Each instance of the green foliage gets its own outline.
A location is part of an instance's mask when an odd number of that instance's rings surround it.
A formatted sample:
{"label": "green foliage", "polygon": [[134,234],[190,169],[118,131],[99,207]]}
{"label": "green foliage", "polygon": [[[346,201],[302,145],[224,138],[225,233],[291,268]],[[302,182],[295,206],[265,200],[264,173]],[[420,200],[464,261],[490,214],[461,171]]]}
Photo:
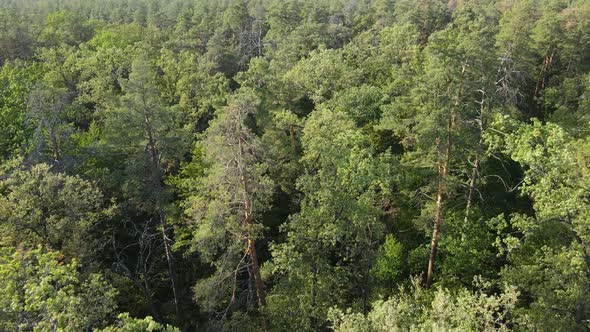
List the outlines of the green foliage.
{"label": "green foliage", "polygon": [[375,262],[375,266],[373,266],[371,271],[373,276],[381,283],[390,287],[400,280],[402,276],[404,276],[406,262],[403,256],[406,254],[402,244],[396,240],[394,236],[388,234],[383,245],[379,249]]}
{"label": "green foliage", "polygon": [[82,19],[79,14],[73,11],[60,11],[48,15],[42,31],[39,38],[40,42],[47,46],[55,46],[62,43],[70,45],[77,45],[91,38],[93,31],[93,26],[94,22]]}
{"label": "green foliage", "polygon": [[128,46],[131,46],[137,42],[141,41],[143,30],[141,26],[137,24],[130,24],[126,25],[115,25],[110,27],[106,27],[97,32],[87,44],[95,49],[108,48],[124,49]]}
{"label": "green foliage", "polygon": [[[449,215],[447,220],[446,235],[441,244],[441,250],[444,254],[444,265],[440,272],[443,276],[443,284],[449,288],[452,284],[465,285],[469,285],[473,278],[480,275],[487,279],[492,279],[497,278],[497,273],[494,269],[490,269],[491,266],[501,266],[502,262],[501,257],[498,257],[498,248],[494,247],[495,235],[494,228],[490,227],[484,218],[473,219],[466,223],[462,215]],[[481,211],[474,211],[476,216],[481,215]]]}
{"label": "green foliage", "polygon": [[[124,94],[109,107],[104,110],[103,143],[103,148],[106,152],[121,156],[121,164],[115,166],[121,167],[125,180],[123,194],[136,206],[146,211],[155,211],[159,201],[163,202],[161,180],[167,171],[178,167],[179,160],[187,150],[187,131],[178,107],[167,107],[160,97],[156,82],[155,68],[146,56],[142,55],[133,61],[129,78],[120,80],[121,87]],[[122,171],[116,167],[113,171]]]}
{"label": "green foliage", "polygon": [[[584,194],[588,181],[588,143],[584,140],[576,140],[568,136],[566,132],[557,125],[549,123],[543,124],[536,120],[529,125],[513,122],[500,118],[496,123],[497,128],[512,128],[511,132],[500,139],[506,151],[525,168],[522,192],[532,197],[535,216],[512,215],[509,221],[510,226],[523,234],[520,238],[510,235],[500,241],[508,253],[508,259],[513,263],[503,269],[502,276],[519,287],[531,297],[528,306],[530,310],[520,312],[521,324],[527,328],[551,329],[555,328],[580,329],[586,324],[579,319],[586,315],[586,304],[589,300],[589,294],[586,285],[588,281],[589,261],[586,247],[589,239],[587,220],[588,205]],[[496,137],[492,134],[491,141]]]}
{"label": "green foliage", "polygon": [[310,53],[309,57],[298,62],[285,76],[285,80],[293,83],[295,87],[299,89],[316,103],[320,103],[331,97],[335,93],[343,89],[345,85],[355,80],[353,69],[347,67],[340,53],[336,50],[331,50],[322,47]]}
{"label": "green foliage", "polygon": [[41,76],[41,67],[37,64],[16,63],[12,64],[7,63],[0,69],[0,128],[2,128],[0,135],[0,157],[2,161],[19,155],[26,146],[26,140],[31,138],[31,128],[26,127],[26,113],[28,96],[33,88],[35,81]]}
{"label": "green foliage", "polygon": [[41,246],[35,249],[15,249],[3,246],[0,261],[0,276],[3,282],[0,288],[0,326],[2,330],[47,331],[76,331],[87,330],[104,326],[110,319],[116,307],[114,299],[118,292],[106,282],[104,278],[97,274],[82,276],[78,271],[79,265],[75,260],[70,263],[64,263],[62,254],[58,252],[45,251]]}
{"label": "green foliage", "polygon": [[179,332],[180,330],[176,328],[172,327],[168,325],[163,325],[153,320],[153,318],[149,316],[142,319],[130,317],[128,313],[123,313],[118,315],[116,323],[103,329],[95,330],[101,332],[136,332],[140,331],[151,332]]}
{"label": "green foliage", "polygon": [[422,289],[419,285],[419,281],[415,280],[413,288],[406,290],[402,289],[399,294],[385,301],[377,301],[371,311],[367,316],[349,311],[343,312],[337,309],[332,309],[330,313],[331,320],[335,331],[442,331],[450,330],[465,331],[509,331],[511,326],[511,317],[516,305],[519,294],[514,287],[506,287],[501,294],[486,295],[484,288],[490,286],[483,283],[478,291],[472,292],[465,289],[460,289],[455,293],[445,289],[440,289],[429,291]]}
{"label": "green foliage", "polygon": [[[284,229],[287,234],[287,242],[273,246],[273,271],[281,280],[270,297],[269,305],[273,315],[292,329],[315,329],[322,325],[328,306],[344,303],[343,299],[352,294],[360,294],[367,302],[369,270],[376,251],[376,244],[383,238],[383,225],[378,204],[387,200],[391,176],[390,155],[378,156],[368,147],[366,139],[345,114],[324,110],[314,114],[307,120],[302,138],[303,148],[303,162],[310,171],[298,178],[298,187],[305,195],[300,212],[292,216]],[[296,312],[297,321],[289,321],[287,317],[290,312]],[[294,291],[301,295],[297,299],[290,296]]]}
{"label": "green foliage", "polygon": [[1,192],[0,201],[0,214],[2,221],[2,242],[4,246],[32,248],[42,245],[53,250],[61,251],[69,257],[87,258],[94,251],[97,244],[94,240],[88,238],[92,229],[99,223],[107,220],[112,211],[106,207],[104,196],[92,183],[75,176],[70,176],[50,170],[50,166],[43,164],[35,165],[31,170],[16,170],[6,179],[0,183]]}
{"label": "green foliage", "polygon": [[380,117],[381,110],[380,109],[383,95],[378,87],[367,85],[361,85],[363,86],[350,88],[341,92],[337,92],[332,100],[326,104],[327,106],[335,111],[348,113],[353,120],[360,126],[368,124],[376,123]]}
{"label": "green foliage", "polygon": [[[23,330],[106,331],[211,330],[294,331],[343,330],[533,330],[538,331],[587,330],[590,316],[590,211],[587,193],[590,187],[590,5],[587,0],[166,0],[62,0],[58,1],[0,0],[0,231],[3,262],[8,280],[31,280],[30,293],[9,289],[23,314],[12,311],[12,295],[0,299],[1,330]],[[489,280],[490,285],[472,284],[474,278]],[[113,286],[92,273],[105,273]],[[28,293],[43,298],[27,302]],[[16,247],[20,258],[7,257]]]}
{"label": "green foliage", "polygon": [[[257,240],[263,237],[263,228],[259,219],[264,211],[268,209],[274,185],[266,173],[268,168],[264,155],[262,142],[247,125],[248,118],[255,114],[259,101],[250,90],[240,90],[237,94],[233,95],[224,111],[220,113],[207,130],[203,145],[207,152],[203,161],[208,166],[196,192],[187,198],[186,212],[191,221],[194,250],[200,253],[202,260],[214,266],[214,272],[209,278],[201,279],[195,288],[195,296],[204,308],[209,311],[225,307],[229,308],[243,296],[243,291],[237,283],[239,276],[249,265],[244,242]],[[234,282],[224,282],[229,279]]]}

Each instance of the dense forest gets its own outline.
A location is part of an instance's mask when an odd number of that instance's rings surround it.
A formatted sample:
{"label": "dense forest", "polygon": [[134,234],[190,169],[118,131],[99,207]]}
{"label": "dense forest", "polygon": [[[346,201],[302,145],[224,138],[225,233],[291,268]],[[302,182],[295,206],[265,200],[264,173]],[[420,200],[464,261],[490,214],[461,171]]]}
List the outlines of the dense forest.
{"label": "dense forest", "polygon": [[590,329],[590,1],[581,0],[0,0],[0,331],[356,331],[585,331]]}

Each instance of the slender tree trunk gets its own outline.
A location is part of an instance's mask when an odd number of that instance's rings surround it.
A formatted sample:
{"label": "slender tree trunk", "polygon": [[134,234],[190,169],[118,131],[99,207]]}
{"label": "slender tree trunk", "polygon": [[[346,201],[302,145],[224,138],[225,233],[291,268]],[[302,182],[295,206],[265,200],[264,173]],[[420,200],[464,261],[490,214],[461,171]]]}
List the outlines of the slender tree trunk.
{"label": "slender tree trunk", "polygon": [[552,52],[549,54],[544,56],[543,60],[543,64],[540,71],[536,86],[535,85],[534,97],[538,97],[543,89],[545,88],[546,77],[545,76],[552,64],[554,53]]}
{"label": "slender tree trunk", "polygon": [[427,275],[425,284],[426,288],[430,287],[432,282],[434,270],[434,265],[438,247],[438,243],[440,231],[440,227],[442,222],[443,197],[444,193],[443,174],[439,174],[439,180],[437,192],[437,203],[434,221],[431,243],[431,248],[429,256]]}
{"label": "slender tree trunk", "polygon": [[[117,264],[122,271],[121,273],[129,278],[137,288],[142,290],[146,302],[150,308],[153,317],[156,321],[161,322],[161,317],[157,308],[153,300],[152,295],[151,288],[149,284],[149,280],[146,269],[145,264],[141,264],[142,268],[141,271],[137,271],[137,269],[135,273],[132,273],[120,257],[117,252],[114,235],[113,236],[112,244],[113,246],[113,251],[117,260]],[[136,274],[143,273],[143,282]],[[144,241],[142,239],[138,241]],[[142,246],[140,242],[140,247]]]}
{"label": "slender tree trunk", "polygon": [[56,161],[60,161],[61,157],[60,154],[60,149],[58,141],[57,136],[54,131],[54,125],[49,123],[49,121],[45,121],[45,125],[48,131],[49,138],[51,143],[52,156],[55,162]]}
{"label": "slender tree trunk", "polygon": [[[452,132],[455,121],[455,112],[459,105],[463,91],[463,86],[461,85],[458,93],[455,97],[454,107],[451,109],[447,126],[446,141],[443,148],[440,137],[436,138],[436,142],[438,165],[438,175],[437,194],[436,205],[430,251],[425,286],[427,289],[431,286],[433,278],[436,258],[438,249],[438,245],[443,219],[443,214],[445,190],[446,181],[449,173],[450,159],[452,144]],[[467,66],[463,64],[461,74],[461,81],[466,70]]]}
{"label": "slender tree trunk", "polygon": [[478,144],[476,148],[475,160],[474,160],[467,198],[464,222],[467,223],[469,218],[470,213],[473,202],[473,196],[476,189],[477,178],[479,177],[480,161],[480,157],[483,145],[483,137],[486,126],[485,121],[485,93],[482,89],[478,92],[482,93],[482,97],[481,101],[476,101],[480,106],[478,124],[479,122],[479,137]]}
{"label": "slender tree trunk", "polygon": [[445,182],[448,175],[451,147],[452,143],[451,136],[451,131],[454,120],[454,114],[451,114],[449,121],[446,142],[444,148],[439,138],[437,141],[438,167],[438,174],[437,197],[432,236],[429,258],[427,274],[425,285],[426,289],[430,287],[432,283],[434,271],[434,266],[437,253],[438,245],[440,234],[440,230],[443,220],[443,210],[445,190]]}
{"label": "slender tree trunk", "polygon": [[[545,88],[546,82],[546,76],[548,72],[552,65],[554,54],[553,50],[550,54],[546,54],[543,59],[543,64],[541,68],[533,96],[533,98],[539,98]],[[540,102],[534,108],[537,112],[536,116],[542,119],[544,115],[544,103]]]}
{"label": "slender tree trunk", "polygon": [[[587,320],[586,312],[588,295],[590,294],[590,286],[588,283],[584,283],[582,287],[582,294],[579,298],[576,304],[576,308],[575,319],[576,323],[580,324]],[[590,256],[587,252],[585,248],[587,248],[584,241],[576,234],[575,237],[577,242],[583,246],[584,254],[584,260],[586,264],[586,275],[587,279],[590,279]],[[568,218],[569,220],[569,213]]]}
{"label": "slender tree trunk", "polygon": [[168,227],[169,227],[166,221],[166,216],[161,207],[159,207],[160,223],[161,227],[161,231],[164,245],[165,253],[168,265],[171,284],[174,299],[177,318],[180,318],[179,293],[177,279],[178,281],[175,259],[172,252],[172,241],[168,235],[169,234]]}
{"label": "slender tree trunk", "polygon": [[262,22],[259,21],[258,24],[257,44],[258,51],[258,55],[259,57],[262,56],[263,43],[262,40]]}
{"label": "slender tree trunk", "polygon": [[467,223],[469,219],[469,216],[472,205],[474,191],[476,190],[476,182],[479,175],[479,152],[476,156],[473,166],[472,171],[469,187],[465,212],[464,222]]}

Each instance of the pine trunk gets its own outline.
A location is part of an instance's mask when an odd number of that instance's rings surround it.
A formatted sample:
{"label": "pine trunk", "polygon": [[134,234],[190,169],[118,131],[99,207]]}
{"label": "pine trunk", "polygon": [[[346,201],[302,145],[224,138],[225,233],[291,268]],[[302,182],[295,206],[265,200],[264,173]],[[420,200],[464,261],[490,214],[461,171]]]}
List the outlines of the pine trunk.
{"label": "pine trunk", "polygon": [[467,223],[469,219],[470,212],[473,204],[473,196],[476,189],[477,178],[479,177],[480,163],[480,156],[482,153],[484,143],[483,139],[484,133],[486,127],[485,120],[485,94],[484,90],[478,90],[482,95],[481,101],[476,101],[480,106],[478,124],[479,122],[479,138],[474,161],[470,180],[466,206],[464,222]]}
{"label": "pine trunk", "polygon": [[431,286],[433,278],[435,265],[435,261],[437,253],[441,227],[443,220],[443,212],[445,189],[445,182],[449,171],[450,155],[452,142],[451,137],[451,131],[454,119],[454,115],[451,115],[449,121],[445,147],[443,147],[439,139],[437,139],[438,169],[438,177],[437,192],[436,209],[434,219],[431,246],[429,257],[428,267],[425,287],[428,288]]}
{"label": "pine trunk", "polygon": [[[439,173],[439,177],[437,193],[437,203],[433,227],[432,237],[431,244],[431,248],[429,256],[427,275],[425,286],[428,288],[431,286],[433,278],[435,259],[437,254],[438,244],[440,233],[440,228],[442,223],[443,215],[443,206],[444,186],[443,181],[444,175]],[[445,167],[442,164],[441,167]]]}
{"label": "pine trunk", "polygon": [[[244,207],[244,223],[246,234],[245,240],[246,242],[246,253],[250,259],[250,274],[253,279],[255,285],[258,302],[259,307],[266,307],[266,302],[264,289],[264,285],[260,273],[260,267],[257,255],[256,244],[251,231],[254,226],[252,203],[249,194],[248,177],[247,179],[246,171],[243,166],[242,159],[244,152],[241,136],[238,141],[239,151],[239,159],[238,166],[243,188],[243,199],[242,203]],[[265,332],[269,331],[269,320],[262,314],[264,330]]]}
{"label": "pine trunk", "polygon": [[[252,275],[253,276],[257,295],[258,303],[260,307],[265,307],[266,305],[265,293],[264,288],[264,284],[261,277],[257,254],[256,250],[255,241],[251,239],[248,239],[248,254],[250,258]],[[269,331],[269,323],[267,318],[263,316],[264,331]]]}
{"label": "pine trunk", "polygon": [[[249,212],[249,199],[246,205],[245,221],[245,225],[247,229],[246,244],[246,252],[249,258],[250,262],[250,274],[253,279],[256,290],[257,300],[258,298],[258,304],[261,308],[266,306],[266,301],[264,288],[264,284],[262,280],[260,272],[260,267],[256,247],[256,242],[251,235],[250,230],[254,225],[254,223],[251,215]],[[264,331],[269,331],[269,323],[267,318],[263,316]]]}
{"label": "pine trunk", "polygon": [[166,221],[166,217],[164,213],[160,210],[160,217],[161,231],[164,245],[165,253],[168,265],[170,278],[172,287],[175,306],[177,317],[180,318],[180,307],[178,299],[179,297],[179,293],[177,281],[177,277],[175,261],[172,251],[172,241],[168,235],[168,225]]}
{"label": "pine trunk", "polygon": [[470,211],[472,206],[473,196],[476,186],[476,180],[478,176],[479,172],[479,155],[476,155],[476,158],[473,165],[471,177],[469,187],[465,212],[464,222],[467,223],[469,218]]}

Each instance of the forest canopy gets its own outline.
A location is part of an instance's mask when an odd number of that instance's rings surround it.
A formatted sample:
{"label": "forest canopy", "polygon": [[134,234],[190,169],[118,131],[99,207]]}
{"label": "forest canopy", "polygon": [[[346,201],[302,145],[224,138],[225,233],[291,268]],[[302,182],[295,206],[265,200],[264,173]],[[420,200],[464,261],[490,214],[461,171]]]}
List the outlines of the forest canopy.
{"label": "forest canopy", "polygon": [[590,1],[581,0],[0,0],[0,331],[585,331],[590,329]]}

